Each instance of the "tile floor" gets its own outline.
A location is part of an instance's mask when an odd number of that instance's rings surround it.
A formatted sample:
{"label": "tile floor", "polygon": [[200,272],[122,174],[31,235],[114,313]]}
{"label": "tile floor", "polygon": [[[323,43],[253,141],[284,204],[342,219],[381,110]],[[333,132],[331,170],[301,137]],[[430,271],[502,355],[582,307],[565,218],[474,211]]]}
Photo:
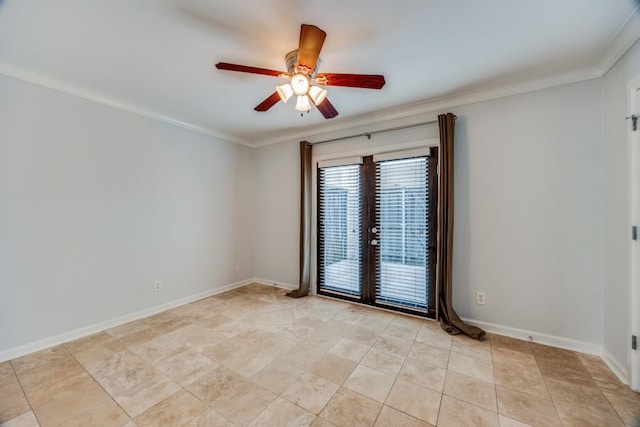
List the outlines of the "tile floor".
{"label": "tile floor", "polygon": [[444,333],[437,323],[319,297],[296,299],[285,298],[283,290],[254,284],[124,325],[85,338],[0,364],[0,424],[4,426],[286,426],[561,426],[634,426],[640,419],[640,396],[618,381],[600,358],[494,335],[482,342]]}

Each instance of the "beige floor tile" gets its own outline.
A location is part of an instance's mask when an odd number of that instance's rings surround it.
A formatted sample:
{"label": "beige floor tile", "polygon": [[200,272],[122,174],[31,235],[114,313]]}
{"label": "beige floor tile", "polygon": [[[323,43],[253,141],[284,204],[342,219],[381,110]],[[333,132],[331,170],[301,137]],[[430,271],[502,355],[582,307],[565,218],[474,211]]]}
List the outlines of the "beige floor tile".
{"label": "beige floor tile", "polygon": [[220,365],[203,355],[191,350],[185,350],[158,363],[157,368],[174,381],[184,387],[206,374]]}
{"label": "beige floor tile", "polygon": [[437,366],[441,368],[447,369],[450,355],[450,351],[442,348],[436,347],[426,344],[415,342],[412,346],[407,357]]}
{"label": "beige floor tile", "polygon": [[62,346],[58,346],[52,348],[13,360],[12,365],[23,388],[31,386],[36,387],[40,384],[54,382],[58,382],[71,377],[81,374],[83,369],[76,359]]}
{"label": "beige floor tile", "polygon": [[10,362],[6,361],[7,362],[0,363],[0,396],[8,396],[15,393],[22,391],[21,386]]}
{"label": "beige floor tile", "polygon": [[559,380],[549,378],[545,380],[551,396],[556,406],[563,406],[566,408],[582,409],[586,412],[600,412],[605,413],[610,412],[613,408],[608,400],[598,387],[594,386],[588,387],[572,384]]}
{"label": "beige floor tile", "polygon": [[349,324],[338,320],[330,319],[325,322],[319,326],[318,330],[338,336],[343,337],[347,336],[354,325]]}
{"label": "beige floor tile", "polygon": [[497,412],[497,406],[495,385],[475,378],[460,374],[454,371],[447,371],[446,380],[444,388],[444,394],[460,400],[488,410],[492,412]]}
{"label": "beige floor tile", "polygon": [[[205,299],[52,348],[0,364],[0,422],[4,425],[38,425],[38,416],[43,425],[105,425],[136,427],[129,410],[141,425],[183,424],[194,426],[273,425],[308,425],[326,427],[345,425],[412,426],[498,425],[505,427],[564,425],[633,425],[640,417],[640,396],[618,380],[601,358],[491,334],[484,342],[445,333],[438,323],[316,296],[297,300],[285,297],[285,291],[255,284]],[[122,401],[121,408],[104,390]]]}
{"label": "beige floor tile", "polygon": [[198,325],[191,324],[189,325],[175,330],[165,335],[166,337],[182,344],[190,348],[195,351],[200,353],[207,347],[215,345],[220,342],[226,340],[227,338],[220,334]]}
{"label": "beige floor tile", "polygon": [[396,322],[392,322],[384,331],[385,335],[393,336],[412,341],[415,339],[420,329],[420,324],[403,325]]}
{"label": "beige floor tile", "polygon": [[368,427],[373,426],[378,415],[382,407],[382,404],[352,391],[342,388],[340,388],[335,394],[320,414],[320,417],[328,421],[337,427]]}
{"label": "beige floor tile", "polygon": [[640,393],[636,393],[627,388],[626,390],[622,391],[612,392],[604,391],[605,395],[617,413],[626,425],[637,427],[634,424],[640,425]]}
{"label": "beige floor tile", "polygon": [[143,320],[136,320],[104,331],[115,338],[122,338],[146,330],[150,329]]}
{"label": "beige floor tile", "polygon": [[545,379],[549,378],[561,380],[570,384],[588,387],[593,387],[597,386],[590,374],[580,362],[566,362],[547,359],[536,358],[541,373]]}
{"label": "beige floor tile", "polygon": [[442,348],[447,350],[451,350],[452,340],[452,336],[448,334],[438,326],[437,328],[430,324],[426,324],[421,327],[415,339],[416,342],[427,344],[436,347]]}
{"label": "beige floor tile", "polygon": [[362,364],[369,367],[388,374],[397,375],[401,369],[405,360],[405,358],[392,353],[385,352],[374,348],[372,348],[360,362]]}
{"label": "beige floor tile", "polygon": [[398,426],[407,427],[431,427],[432,425],[392,408],[388,406],[383,406],[383,407],[379,414],[374,426],[377,427],[394,427]]}
{"label": "beige floor tile", "polygon": [[484,381],[493,383],[494,381],[493,366],[491,362],[486,360],[478,359],[461,354],[452,352],[449,361],[448,369],[462,374],[480,379]]}
{"label": "beige floor tile", "polygon": [[493,348],[499,347],[522,353],[529,354],[533,354],[530,344],[528,341],[521,340],[504,336],[494,334],[490,334],[489,339],[490,337],[491,344]]}
{"label": "beige floor tile", "polygon": [[307,371],[315,375],[330,381],[338,385],[341,385],[353,371],[357,365],[357,363],[347,359],[327,353],[326,355],[322,357],[307,369]]}
{"label": "beige floor tile", "polygon": [[317,329],[310,336],[310,337],[303,341],[303,344],[312,345],[326,351],[330,350],[337,342],[340,338],[339,336]]}
{"label": "beige floor tile", "polygon": [[251,380],[255,383],[279,395],[298,379],[303,372],[303,370],[277,359],[266,366],[251,377]]}
{"label": "beige floor tile", "polygon": [[380,331],[362,326],[354,326],[349,332],[346,338],[352,341],[369,346],[373,346],[380,335]]}
{"label": "beige floor tile", "polygon": [[409,352],[413,343],[413,341],[389,335],[385,334],[381,335],[372,348],[390,353],[395,354],[401,357],[406,357]]}
{"label": "beige floor tile", "polygon": [[276,397],[272,392],[227,369],[220,367],[209,374],[199,379],[186,388],[190,392],[213,408],[224,417],[237,424],[246,425],[268,406]]}
{"label": "beige floor tile", "polygon": [[398,379],[420,385],[438,392],[442,392],[444,386],[447,370],[425,362],[420,361],[415,359],[407,358],[402,368],[397,377]]}
{"label": "beige floor tile", "polygon": [[[155,368],[150,364],[129,350],[126,350],[115,353],[109,358],[86,367],[87,371],[96,379],[105,390],[113,396],[120,394],[147,381],[151,380],[156,374]],[[90,350],[96,349],[101,346],[97,346]]]}
{"label": "beige floor tile", "polygon": [[610,427],[624,427],[624,423],[613,409],[605,412],[597,411],[588,411],[581,408],[568,408],[561,405],[556,405],[557,411],[563,426],[568,427],[599,427],[603,426]]}
{"label": "beige floor tile", "polygon": [[110,335],[105,332],[101,332],[69,342],[65,343],[64,346],[67,350],[73,354],[87,349],[92,347],[96,345],[104,344],[110,342],[114,340],[113,336]]}
{"label": "beige floor tile", "polygon": [[253,357],[246,362],[241,366],[235,370],[238,373],[243,376],[248,378],[252,376],[270,364],[275,360],[274,356],[264,353],[260,352],[256,352]]}
{"label": "beige floor tile", "polygon": [[202,354],[229,369],[234,370],[238,369],[252,360],[256,352],[254,349],[234,339],[226,339],[226,340],[207,347],[203,350]]}
{"label": "beige floor tile", "polygon": [[516,367],[520,366],[529,369],[538,369],[538,366],[535,357],[532,353],[522,352],[510,349],[509,348],[497,347],[492,346],[492,359],[493,363],[511,364]]}
{"label": "beige floor tile", "polygon": [[211,426],[220,427],[236,427],[233,423],[212,409],[208,409],[189,421],[183,426],[188,427],[213,427]]}
{"label": "beige floor tile", "polygon": [[311,427],[335,427],[335,425],[327,421],[320,417],[316,417],[316,418],[312,424],[311,423]]}
{"label": "beige floor tile", "polygon": [[61,427],[74,427],[97,426],[122,426],[131,420],[129,416],[111,399],[109,398],[102,403],[88,410],[64,423]]}
{"label": "beige floor tile", "polygon": [[50,426],[57,426],[86,412],[90,409],[112,398],[85,372],[83,373],[75,377],[65,380],[65,386],[58,389],[54,394],[46,395],[42,394],[37,398],[37,402],[32,403],[33,410],[38,420],[43,427]]}
{"label": "beige floor tile", "polygon": [[141,427],[150,426],[150,427],[161,426],[179,426],[184,424],[193,419],[208,409],[207,405],[185,390],[181,390],[156,404],[135,418],[136,424]]}
{"label": "beige floor tile", "polygon": [[447,396],[443,396],[437,425],[445,427],[500,427],[498,413],[480,408],[476,406]]}
{"label": "beige floor tile", "polygon": [[491,342],[487,340],[481,341],[462,335],[452,336],[451,351],[479,359],[492,361]]}
{"label": "beige floor tile", "polygon": [[531,425],[544,427],[561,426],[554,404],[550,401],[533,397],[531,395],[499,386],[497,386],[498,413],[502,415]]}
{"label": "beige floor tile", "polygon": [[25,394],[31,405],[35,407],[41,407],[51,402],[56,398],[69,390],[74,390],[93,382],[93,380],[86,372],[82,371],[79,374],[59,381],[27,386],[24,389]]}
{"label": "beige floor tile", "polygon": [[150,379],[120,394],[113,396],[118,403],[133,419],[148,409],[164,399],[180,390],[180,386],[173,381],[168,377],[164,375],[156,375]]}
{"label": "beige floor tile", "polygon": [[13,419],[32,410],[21,389],[11,394],[0,396],[0,424]]}
{"label": "beige floor tile", "polygon": [[303,373],[281,396],[306,410],[315,414],[319,414],[338,389],[339,385],[309,373]]}
{"label": "beige floor tile", "polygon": [[349,340],[345,338],[341,338],[329,351],[329,353],[358,363],[367,353],[371,347]]}
{"label": "beige floor tile", "polygon": [[180,353],[187,351],[187,347],[184,346],[168,338],[161,336],[140,344],[134,345],[129,348],[131,350],[143,359],[155,366],[161,361],[167,359]]}
{"label": "beige floor tile", "polygon": [[3,427],[41,427],[37,420],[33,412],[30,411],[23,414],[8,421],[4,422],[0,421]]}
{"label": "beige floor tile", "polygon": [[325,351],[317,347],[303,343],[299,343],[287,354],[278,357],[286,363],[301,368],[305,368],[319,359],[325,354]]}
{"label": "beige floor tile", "polygon": [[438,392],[401,380],[396,380],[386,400],[386,404],[396,409],[434,425],[436,424],[442,395]]}
{"label": "beige floor tile", "polygon": [[358,365],[356,368],[343,384],[343,387],[359,393],[365,396],[380,402],[384,402],[395,380],[395,375],[383,373],[363,365]]}
{"label": "beige floor tile", "polygon": [[499,417],[500,423],[500,427],[532,427],[528,424],[526,424],[501,415]]}
{"label": "beige floor tile", "polygon": [[504,364],[497,363],[493,365],[495,383],[499,385],[530,394],[540,398],[549,400],[550,398],[546,385],[540,372],[537,367],[533,368],[529,368],[508,363]]}
{"label": "beige floor tile", "polygon": [[252,427],[270,427],[274,426],[291,427],[303,427],[310,426],[316,417],[311,413],[282,398],[278,398],[270,405],[248,425]]}

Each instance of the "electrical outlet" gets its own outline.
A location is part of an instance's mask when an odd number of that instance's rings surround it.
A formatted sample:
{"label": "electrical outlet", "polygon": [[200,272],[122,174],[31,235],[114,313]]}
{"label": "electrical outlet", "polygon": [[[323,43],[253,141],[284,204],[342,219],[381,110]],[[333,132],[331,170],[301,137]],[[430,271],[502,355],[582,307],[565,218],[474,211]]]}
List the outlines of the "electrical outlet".
{"label": "electrical outlet", "polygon": [[485,305],[485,293],[483,292],[476,292],[476,304],[481,305]]}
{"label": "electrical outlet", "polygon": [[153,291],[155,292],[159,292],[161,289],[161,281],[159,280],[155,280],[153,286]]}

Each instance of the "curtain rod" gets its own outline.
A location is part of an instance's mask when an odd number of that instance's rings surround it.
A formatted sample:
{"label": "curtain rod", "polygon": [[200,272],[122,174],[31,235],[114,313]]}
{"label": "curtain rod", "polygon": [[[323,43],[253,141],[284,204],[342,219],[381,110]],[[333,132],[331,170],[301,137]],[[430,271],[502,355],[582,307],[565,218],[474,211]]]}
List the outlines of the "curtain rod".
{"label": "curtain rod", "polygon": [[356,134],[313,142],[308,143],[313,146],[322,144],[329,143],[366,136],[370,140],[372,135],[407,129],[417,127],[433,125],[438,123],[438,120],[429,121],[406,125],[373,131]]}

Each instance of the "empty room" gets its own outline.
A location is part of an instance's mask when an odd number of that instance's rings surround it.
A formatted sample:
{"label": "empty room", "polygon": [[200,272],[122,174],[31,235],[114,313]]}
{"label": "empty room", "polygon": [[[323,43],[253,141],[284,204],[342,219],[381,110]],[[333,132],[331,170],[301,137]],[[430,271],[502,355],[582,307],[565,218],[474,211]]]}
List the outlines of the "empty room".
{"label": "empty room", "polygon": [[640,129],[640,3],[634,0],[447,1],[171,0],[0,0],[0,426],[235,426],[392,427],[640,426]]}

